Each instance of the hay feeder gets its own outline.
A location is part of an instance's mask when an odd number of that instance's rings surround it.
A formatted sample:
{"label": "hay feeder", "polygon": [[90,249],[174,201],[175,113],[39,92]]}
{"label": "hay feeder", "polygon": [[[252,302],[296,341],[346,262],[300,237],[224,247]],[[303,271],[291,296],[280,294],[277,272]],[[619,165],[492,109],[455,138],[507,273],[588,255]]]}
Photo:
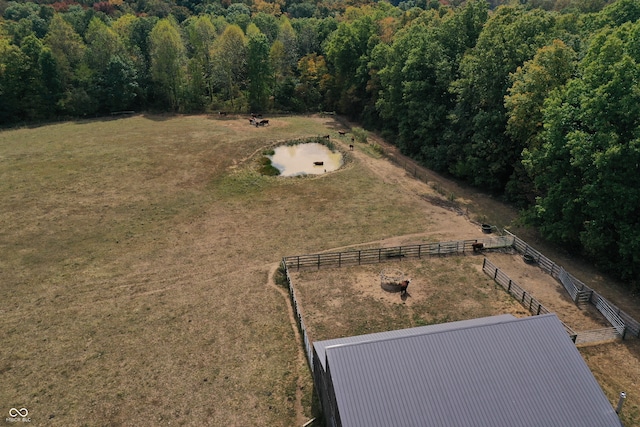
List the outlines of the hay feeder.
{"label": "hay feeder", "polygon": [[401,282],[405,281],[406,279],[404,272],[398,269],[386,269],[382,270],[380,274],[381,286],[385,291],[392,292],[401,292]]}

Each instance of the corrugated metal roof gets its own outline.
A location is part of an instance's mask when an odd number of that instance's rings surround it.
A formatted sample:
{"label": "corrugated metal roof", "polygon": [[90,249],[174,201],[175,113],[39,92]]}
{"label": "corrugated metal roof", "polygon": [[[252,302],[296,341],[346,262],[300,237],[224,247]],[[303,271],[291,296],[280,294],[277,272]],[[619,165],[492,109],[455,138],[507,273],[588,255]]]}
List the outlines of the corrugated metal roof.
{"label": "corrugated metal roof", "polygon": [[621,422],[556,315],[546,315],[439,330],[415,335],[397,336],[324,347],[334,389],[340,418],[343,426],[451,426],[528,427],[550,426],[573,427],[621,427]]}
{"label": "corrugated metal roof", "polygon": [[326,370],[326,359],[325,352],[327,347],[339,345],[351,344],[412,336],[473,326],[498,323],[515,319],[515,317],[509,314],[504,314],[495,316],[438,324],[375,333],[355,336],[332,339],[313,343],[313,347],[318,355],[323,368]]}

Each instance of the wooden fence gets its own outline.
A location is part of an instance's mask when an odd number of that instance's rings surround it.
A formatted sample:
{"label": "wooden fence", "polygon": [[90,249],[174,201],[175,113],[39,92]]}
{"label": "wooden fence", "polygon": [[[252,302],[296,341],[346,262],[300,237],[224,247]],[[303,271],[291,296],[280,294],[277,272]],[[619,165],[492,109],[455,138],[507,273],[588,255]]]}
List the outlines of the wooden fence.
{"label": "wooden fence", "polygon": [[550,311],[529,294],[514,281],[510,278],[487,259],[485,258],[483,262],[483,272],[494,279],[495,282],[501,285],[504,289],[524,306],[528,308],[529,312],[535,315],[546,314],[550,313]]}
{"label": "wooden fence", "polygon": [[290,297],[295,315],[302,338],[307,358],[312,374],[314,370],[313,361],[313,351],[311,342],[308,335],[297,299],[294,287],[293,287],[289,272],[285,262],[283,259],[282,266],[285,274]]}
{"label": "wooden fence", "polygon": [[[506,290],[534,315],[546,314],[551,312],[518,285],[503,272],[485,258],[483,265],[483,271]],[[620,325],[612,327],[595,330],[577,332],[563,322],[565,328],[576,345],[581,344],[590,344],[614,340],[621,338],[623,333],[620,329]]]}
{"label": "wooden fence", "polygon": [[608,321],[622,338],[629,334],[640,338],[640,323],[614,305],[585,284],[539,252],[530,246],[524,241],[513,234],[505,230],[506,234],[513,237],[514,241],[513,245],[516,250],[524,255],[526,254],[531,255],[541,268],[543,270],[559,281],[567,291],[577,305],[588,303],[593,304]]}
{"label": "wooden fence", "polygon": [[355,250],[342,252],[311,254],[285,257],[283,261],[288,269],[294,269],[298,271],[304,269],[337,268],[345,266],[361,265],[413,258],[421,258],[469,253],[474,251],[473,244],[482,243],[484,249],[493,249],[509,247],[513,246],[513,238],[509,236],[504,237],[483,238],[471,240],[454,241],[373,249]]}

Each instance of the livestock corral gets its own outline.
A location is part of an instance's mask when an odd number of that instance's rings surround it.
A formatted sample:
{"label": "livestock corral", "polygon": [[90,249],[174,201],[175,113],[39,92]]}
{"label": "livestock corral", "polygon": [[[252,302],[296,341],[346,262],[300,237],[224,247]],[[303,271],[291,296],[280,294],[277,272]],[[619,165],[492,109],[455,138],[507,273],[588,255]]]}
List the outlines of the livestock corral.
{"label": "livestock corral", "polygon": [[[559,317],[572,340],[582,347],[609,343],[632,336],[638,338],[638,322],[590,289],[591,300],[582,301],[562,283],[568,276],[584,289],[585,285],[520,239],[507,232],[506,237],[369,249],[284,257],[282,264],[310,367],[314,367],[312,343],[316,341],[463,320],[508,313],[518,317],[554,313]],[[635,374],[634,360],[624,360],[621,367]],[[505,271],[517,277],[526,289],[509,277]],[[618,315],[610,316],[615,309]]]}

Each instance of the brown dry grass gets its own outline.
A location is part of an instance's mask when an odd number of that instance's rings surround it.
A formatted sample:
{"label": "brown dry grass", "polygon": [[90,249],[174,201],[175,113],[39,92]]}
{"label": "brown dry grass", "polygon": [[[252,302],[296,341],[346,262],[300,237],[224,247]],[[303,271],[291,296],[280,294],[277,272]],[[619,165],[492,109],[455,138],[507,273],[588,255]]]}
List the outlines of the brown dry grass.
{"label": "brown dry grass", "polygon": [[[283,179],[262,177],[253,172],[253,160],[266,147],[288,139],[332,133],[336,140],[340,125],[331,118],[275,117],[266,128],[251,127],[243,117],[216,120],[203,116],[138,116],[125,119],[68,123],[0,132],[0,302],[0,323],[3,333],[0,357],[0,412],[13,407],[28,407],[32,425],[141,425],[291,426],[311,416],[311,381],[295,337],[286,294],[269,279],[281,256],[345,248],[357,245],[381,246],[474,237],[480,230],[465,218],[430,203],[424,198],[435,194],[431,186],[417,182],[386,161],[364,153],[366,147],[359,145],[345,169],[316,178]],[[443,319],[417,304],[408,324]],[[441,265],[444,271],[463,276],[455,266]],[[471,277],[478,273],[471,266],[459,267]],[[497,291],[482,279],[490,296]],[[621,343],[635,357],[638,351]],[[627,403],[639,404],[631,393]]]}

